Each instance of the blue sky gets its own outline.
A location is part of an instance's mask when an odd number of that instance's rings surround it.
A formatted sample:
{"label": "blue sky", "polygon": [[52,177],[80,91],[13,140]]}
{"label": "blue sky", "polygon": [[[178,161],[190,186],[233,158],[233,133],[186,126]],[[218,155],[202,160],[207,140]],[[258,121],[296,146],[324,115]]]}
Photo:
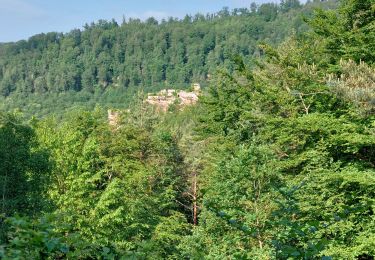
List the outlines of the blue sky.
{"label": "blue sky", "polygon": [[0,42],[4,42],[15,41],[27,38],[37,33],[54,31],[61,32],[66,32],[76,28],[82,28],[83,25],[99,19],[115,19],[121,22],[123,15],[126,17],[137,17],[143,19],[152,16],[158,19],[170,17],[182,17],[186,14],[194,14],[198,12],[204,13],[219,11],[223,6],[227,6],[231,8],[240,7],[249,7],[252,1],[259,3],[276,1],[278,0],[0,0]]}

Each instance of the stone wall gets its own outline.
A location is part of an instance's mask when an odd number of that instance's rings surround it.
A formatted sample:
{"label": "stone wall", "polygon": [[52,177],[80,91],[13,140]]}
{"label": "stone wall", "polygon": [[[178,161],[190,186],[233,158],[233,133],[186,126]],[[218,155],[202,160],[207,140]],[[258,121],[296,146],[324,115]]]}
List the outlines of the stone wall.
{"label": "stone wall", "polygon": [[157,109],[164,112],[168,111],[169,106],[173,104],[177,104],[181,109],[185,106],[193,105],[198,101],[200,93],[200,84],[196,83],[192,85],[194,91],[190,92],[180,90],[168,89],[164,89],[158,92],[156,95],[149,93],[147,99],[144,101],[157,107]]}

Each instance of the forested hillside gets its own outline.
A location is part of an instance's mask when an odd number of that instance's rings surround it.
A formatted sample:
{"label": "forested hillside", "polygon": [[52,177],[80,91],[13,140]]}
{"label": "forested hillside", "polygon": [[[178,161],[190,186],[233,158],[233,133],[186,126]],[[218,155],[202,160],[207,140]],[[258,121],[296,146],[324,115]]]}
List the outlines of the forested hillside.
{"label": "forested hillside", "polygon": [[5,259],[323,259],[374,259],[375,255],[375,0],[341,0],[338,9],[317,9],[306,20],[304,31],[298,34],[291,33],[278,45],[263,43],[258,46],[261,57],[236,56],[225,58],[220,66],[212,72],[212,78],[195,106],[160,112],[139,97],[133,99],[128,109],[120,111],[120,117],[116,124],[109,124],[100,107],[93,110],[74,109],[58,120],[52,116],[24,121],[18,113],[0,113],[0,258]]}
{"label": "forested hillside", "polygon": [[293,0],[278,5],[272,4],[252,5],[252,7],[229,10],[225,8],[214,14],[187,16],[182,19],[172,18],[159,22],[151,17],[143,22],[138,19],[124,19],[121,25],[114,21],[100,21],[85,25],[83,30],[77,29],[65,34],[54,32],[36,35],[23,42],[0,44],[0,93],[1,107],[6,110],[21,108],[29,115],[35,114],[43,116],[51,112],[59,113],[75,105],[92,108],[98,103],[103,105],[121,108],[126,107],[131,99],[139,89],[151,92],[167,87],[172,88],[185,88],[193,82],[200,82],[203,86],[220,65],[232,71],[234,68],[233,57],[237,55],[244,57],[247,64],[251,64],[254,58],[262,54],[257,46],[262,40],[271,44],[278,44],[293,31],[299,33],[307,30],[307,26],[303,23],[303,16],[310,16],[314,7],[321,6],[331,8],[336,5],[335,1],[310,3],[304,6]]}

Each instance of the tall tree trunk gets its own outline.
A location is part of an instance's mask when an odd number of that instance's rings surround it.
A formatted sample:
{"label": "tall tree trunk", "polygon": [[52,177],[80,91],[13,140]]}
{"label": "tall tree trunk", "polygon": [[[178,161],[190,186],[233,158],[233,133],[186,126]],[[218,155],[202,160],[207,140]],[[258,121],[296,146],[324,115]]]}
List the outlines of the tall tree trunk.
{"label": "tall tree trunk", "polygon": [[194,170],[193,175],[193,224],[196,225],[197,225],[197,206],[198,208],[197,203],[197,174]]}

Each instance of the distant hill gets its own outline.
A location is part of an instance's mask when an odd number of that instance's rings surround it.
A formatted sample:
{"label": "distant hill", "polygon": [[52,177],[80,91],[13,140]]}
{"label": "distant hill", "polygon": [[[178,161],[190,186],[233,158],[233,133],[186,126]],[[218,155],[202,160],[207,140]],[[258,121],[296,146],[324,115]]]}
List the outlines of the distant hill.
{"label": "distant hill", "polygon": [[54,32],[35,35],[28,39],[14,43],[4,43],[0,45],[0,109],[7,110],[20,108],[27,113],[33,113],[41,116],[54,112],[59,113],[76,105],[91,107],[98,103],[107,106],[121,107],[126,106],[133,95],[141,89],[155,91],[165,87],[184,88],[195,82],[206,83],[208,75],[213,74],[218,67],[223,67],[229,70],[233,69],[233,57],[238,54],[244,57],[246,62],[251,65],[252,57],[262,55],[257,47],[258,43],[264,41],[275,45],[293,32],[298,33],[308,30],[302,19],[308,17],[316,7],[331,8],[336,7],[336,1],[315,1],[302,5],[296,0],[288,0],[279,5],[271,3],[231,10],[225,8],[214,14],[187,16],[182,19],[171,18],[159,22],[152,17],[143,22],[138,19],[129,19],[120,25],[115,21],[100,21],[85,25],[83,30],[76,29],[66,34]]}

